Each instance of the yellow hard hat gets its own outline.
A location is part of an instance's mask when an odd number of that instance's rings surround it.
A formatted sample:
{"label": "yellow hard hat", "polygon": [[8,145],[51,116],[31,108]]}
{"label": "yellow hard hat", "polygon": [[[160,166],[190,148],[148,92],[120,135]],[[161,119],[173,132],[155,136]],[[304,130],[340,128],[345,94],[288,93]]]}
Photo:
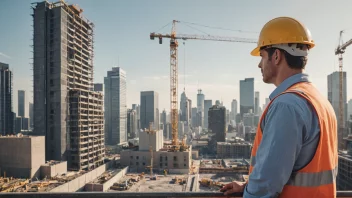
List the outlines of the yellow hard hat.
{"label": "yellow hard hat", "polygon": [[252,49],[251,55],[256,56],[260,56],[260,48],[266,46],[278,44],[285,44],[292,43],[307,44],[309,47],[309,49],[313,48],[315,45],[313,40],[312,40],[310,32],[302,23],[295,19],[288,17],[279,17],[274,19],[273,19],[266,23],[262,29],[258,41],[257,46],[253,51]]}

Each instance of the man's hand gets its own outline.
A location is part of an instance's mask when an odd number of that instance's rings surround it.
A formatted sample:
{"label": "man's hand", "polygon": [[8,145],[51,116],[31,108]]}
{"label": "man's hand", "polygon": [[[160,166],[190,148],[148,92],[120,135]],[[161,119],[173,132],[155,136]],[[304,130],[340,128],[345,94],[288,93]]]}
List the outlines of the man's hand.
{"label": "man's hand", "polygon": [[223,188],[220,189],[221,192],[224,192],[224,195],[229,195],[233,193],[239,192],[243,192],[246,184],[245,182],[238,182],[234,181],[234,182],[226,184]]}

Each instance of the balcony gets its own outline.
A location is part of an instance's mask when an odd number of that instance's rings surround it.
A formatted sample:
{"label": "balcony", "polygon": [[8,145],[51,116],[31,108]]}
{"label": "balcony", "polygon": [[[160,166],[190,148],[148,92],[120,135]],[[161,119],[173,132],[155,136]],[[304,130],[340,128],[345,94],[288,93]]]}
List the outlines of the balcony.
{"label": "balcony", "polygon": [[[123,192],[85,192],[63,193],[51,193],[43,192],[39,193],[35,192],[36,193],[1,193],[2,196],[11,198],[14,197],[38,198],[64,197],[87,198],[113,198],[120,197],[118,198],[129,197],[148,197],[152,198],[156,197],[161,198],[184,197],[226,197],[220,192],[143,192],[129,192],[131,193]],[[345,198],[352,197],[352,191],[337,191],[337,197]],[[231,197],[242,197],[242,193],[232,194]]]}

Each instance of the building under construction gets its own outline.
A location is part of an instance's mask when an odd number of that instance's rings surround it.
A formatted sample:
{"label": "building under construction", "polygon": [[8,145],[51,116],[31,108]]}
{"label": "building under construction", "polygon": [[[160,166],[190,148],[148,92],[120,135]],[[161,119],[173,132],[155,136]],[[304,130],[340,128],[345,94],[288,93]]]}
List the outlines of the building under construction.
{"label": "building under construction", "polygon": [[148,172],[152,167],[152,170],[162,172],[163,170],[167,170],[167,172],[174,173],[188,174],[188,173],[192,172],[192,151],[191,146],[180,150],[176,152],[172,150],[172,146],[168,146],[164,145],[163,140],[163,131],[159,130],[151,133],[146,130],[139,133],[139,137],[140,141],[138,151],[126,150],[121,152],[121,165],[125,166],[129,166],[131,171],[140,172]]}
{"label": "building under construction", "polygon": [[68,167],[73,170],[84,169],[89,169],[99,164],[103,163],[104,151],[104,141],[102,98],[101,94],[92,91],[93,87],[93,32],[94,24],[89,21],[82,16],[83,10],[76,5],[69,5],[61,0],[52,4],[47,1],[32,4],[33,14],[33,52],[34,112],[34,134],[45,136],[45,148],[46,160],[61,160],[68,161]]}

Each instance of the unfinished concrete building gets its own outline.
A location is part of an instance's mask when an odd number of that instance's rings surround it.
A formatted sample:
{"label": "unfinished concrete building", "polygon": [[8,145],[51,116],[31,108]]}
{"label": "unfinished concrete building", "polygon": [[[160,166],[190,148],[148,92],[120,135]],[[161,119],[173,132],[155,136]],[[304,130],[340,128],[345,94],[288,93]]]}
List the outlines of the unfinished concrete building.
{"label": "unfinished concrete building", "polygon": [[86,92],[79,89],[74,89],[69,91],[69,107],[70,111],[68,124],[68,128],[70,153],[70,158],[68,159],[68,163],[71,169],[79,170],[82,169],[93,169],[103,164],[105,151],[104,142],[104,118],[102,102],[103,104],[103,97],[101,93],[94,92],[90,91]]}
{"label": "unfinished concrete building", "polygon": [[[93,91],[93,31],[94,25],[82,16],[83,10],[74,5],[69,5],[62,1],[51,3],[46,1],[32,4],[34,29],[33,50],[34,108],[34,134],[39,135],[43,135],[46,137],[45,146],[46,160],[67,160],[69,169],[86,169],[102,162],[104,154],[104,142],[100,136],[103,132],[103,128],[99,128],[101,121],[99,115],[101,107],[101,98]],[[95,147],[99,150],[91,150],[90,146],[93,139]],[[83,102],[77,107],[76,101]],[[91,155],[95,156],[90,158]]]}

